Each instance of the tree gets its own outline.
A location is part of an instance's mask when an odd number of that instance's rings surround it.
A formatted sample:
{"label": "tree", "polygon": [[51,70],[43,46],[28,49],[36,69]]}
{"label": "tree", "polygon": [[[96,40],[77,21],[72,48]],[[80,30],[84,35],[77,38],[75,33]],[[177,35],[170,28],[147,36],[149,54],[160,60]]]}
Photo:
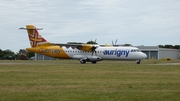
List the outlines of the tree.
{"label": "tree", "polygon": [[24,49],[21,49],[20,49],[18,54],[17,52],[16,59],[19,60],[28,60],[27,53],[28,52]]}
{"label": "tree", "polygon": [[157,45],[161,48],[168,48],[175,49],[179,49],[180,48],[179,45],[173,45],[175,46],[171,45]]}
{"label": "tree", "polygon": [[15,53],[8,49],[6,50],[4,50],[3,53],[7,55],[14,55]]}
{"label": "tree", "polygon": [[3,51],[0,49],[0,59],[3,59],[4,55]]}
{"label": "tree", "polygon": [[161,48],[164,48],[164,46],[162,45],[157,45]]}
{"label": "tree", "polygon": [[85,43],[79,42],[69,42],[66,44],[83,44]]}
{"label": "tree", "polygon": [[88,41],[87,44],[97,44],[99,43],[95,43],[97,42],[90,40],[92,41]]}
{"label": "tree", "polygon": [[165,45],[165,48],[173,48],[173,45]]}
{"label": "tree", "polygon": [[176,49],[180,49],[180,45],[175,45],[174,48]]}
{"label": "tree", "polygon": [[124,46],[133,46],[130,44],[124,44]]}
{"label": "tree", "polygon": [[15,53],[8,49],[1,52],[3,53],[1,59],[4,59],[11,60],[15,59]]}
{"label": "tree", "polygon": [[27,57],[30,58],[35,56],[35,53],[33,52],[28,51],[27,53]]}

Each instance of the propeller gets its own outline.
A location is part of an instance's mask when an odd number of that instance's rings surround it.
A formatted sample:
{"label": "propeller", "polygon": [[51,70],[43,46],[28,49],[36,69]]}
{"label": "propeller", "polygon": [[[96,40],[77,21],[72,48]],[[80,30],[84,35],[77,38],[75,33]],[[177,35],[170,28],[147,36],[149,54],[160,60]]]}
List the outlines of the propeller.
{"label": "propeller", "polygon": [[97,46],[92,46],[91,50],[92,52],[92,57],[94,53],[97,55],[96,50]]}
{"label": "propeller", "polygon": [[113,40],[112,41],[112,45],[115,46],[116,46],[117,42],[117,38],[115,41],[115,44]]}
{"label": "propeller", "polygon": [[116,38],[115,44],[116,46],[117,40]]}
{"label": "propeller", "polygon": [[112,44],[114,47],[114,43],[112,39]]}
{"label": "propeller", "polygon": [[94,42],[96,43],[97,39],[96,38]]}
{"label": "propeller", "polygon": [[[97,46],[94,46],[94,44],[92,44],[92,49],[91,47],[92,55],[93,56],[94,52],[97,56],[96,50]],[[97,39],[96,38],[94,42],[96,43]]]}

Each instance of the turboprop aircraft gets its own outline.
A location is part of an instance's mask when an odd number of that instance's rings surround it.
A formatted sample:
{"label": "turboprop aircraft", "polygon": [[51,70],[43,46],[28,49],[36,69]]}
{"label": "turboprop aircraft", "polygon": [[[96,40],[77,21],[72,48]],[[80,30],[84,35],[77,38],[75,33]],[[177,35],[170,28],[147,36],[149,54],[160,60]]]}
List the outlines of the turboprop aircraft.
{"label": "turboprop aircraft", "polygon": [[31,25],[26,25],[26,28],[23,27],[18,29],[22,29],[27,30],[28,35],[31,47],[32,48],[26,48],[28,51],[40,54],[51,57],[55,58],[66,59],[75,59],[79,60],[81,64],[85,64],[87,62],[92,62],[94,65],[97,61],[106,60],[136,60],[136,64],[140,64],[141,60],[146,58],[147,57],[145,53],[141,52],[138,48],[134,47],[116,46],[112,47],[108,46],[104,46],[87,44],[61,44],[51,43],[47,41],[40,35],[39,36],[38,30],[42,30],[42,28],[36,28],[35,26]]}

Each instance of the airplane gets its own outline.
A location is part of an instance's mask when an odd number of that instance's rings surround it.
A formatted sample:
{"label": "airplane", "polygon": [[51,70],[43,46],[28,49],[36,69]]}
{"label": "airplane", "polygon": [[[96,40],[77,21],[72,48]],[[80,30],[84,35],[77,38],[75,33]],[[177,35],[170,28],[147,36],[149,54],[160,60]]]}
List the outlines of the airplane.
{"label": "airplane", "polygon": [[20,29],[27,30],[28,35],[31,47],[30,48],[26,48],[26,50],[32,52],[55,58],[64,59],[74,59],[79,60],[81,64],[85,64],[87,62],[91,62],[92,64],[96,64],[96,62],[103,60],[136,60],[136,64],[140,64],[141,60],[146,58],[147,56],[145,53],[141,52],[138,48],[134,47],[124,46],[103,46],[95,44],[61,44],[51,43],[47,41],[39,34],[38,30],[42,30],[42,28],[37,28],[33,25],[26,25],[25,29],[24,27],[18,28]]}

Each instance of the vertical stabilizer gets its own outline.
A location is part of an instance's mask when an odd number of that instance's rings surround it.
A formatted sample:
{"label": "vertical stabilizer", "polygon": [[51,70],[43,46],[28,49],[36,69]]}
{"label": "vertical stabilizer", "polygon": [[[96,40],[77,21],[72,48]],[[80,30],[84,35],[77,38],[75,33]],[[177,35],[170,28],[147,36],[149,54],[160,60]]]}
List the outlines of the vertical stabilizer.
{"label": "vertical stabilizer", "polygon": [[38,47],[38,44],[47,43],[47,42],[40,34],[39,36],[38,30],[43,30],[39,28],[34,27],[36,26],[30,25],[26,25],[26,28],[21,28],[19,29],[23,29],[27,30],[28,35],[31,47]]}

